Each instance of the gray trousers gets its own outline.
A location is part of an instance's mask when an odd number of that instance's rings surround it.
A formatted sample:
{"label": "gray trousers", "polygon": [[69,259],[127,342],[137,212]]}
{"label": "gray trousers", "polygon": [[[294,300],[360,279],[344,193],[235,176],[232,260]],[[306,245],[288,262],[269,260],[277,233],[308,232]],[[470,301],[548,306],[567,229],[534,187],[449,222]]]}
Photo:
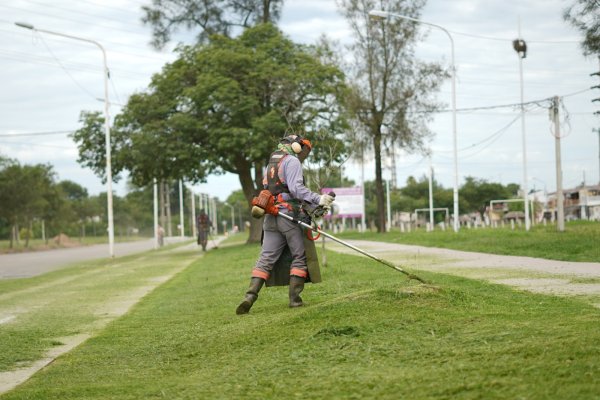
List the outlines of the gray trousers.
{"label": "gray trousers", "polygon": [[282,217],[279,218],[275,216],[266,214],[263,226],[264,235],[261,253],[257,261],[253,272],[253,276],[264,277],[261,273],[270,275],[276,262],[281,255],[286,245],[289,247],[292,257],[291,270],[291,274],[306,278],[308,271],[303,237],[304,233],[303,229],[297,224]]}

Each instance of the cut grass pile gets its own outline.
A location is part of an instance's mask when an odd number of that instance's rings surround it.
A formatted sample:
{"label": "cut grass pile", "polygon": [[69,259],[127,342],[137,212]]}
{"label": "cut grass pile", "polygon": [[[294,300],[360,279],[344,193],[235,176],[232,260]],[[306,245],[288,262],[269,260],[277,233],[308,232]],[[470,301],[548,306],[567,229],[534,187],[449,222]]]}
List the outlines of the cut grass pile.
{"label": "cut grass pile", "polygon": [[109,324],[102,332],[34,376],[28,382],[1,397],[5,399],[233,399],[237,398],[286,399],[504,399],[508,398],[541,399],[550,398],[571,399],[596,398],[600,392],[600,329],[600,311],[577,300],[516,292],[505,287],[444,275],[419,272],[436,286],[419,285],[405,280],[403,275],[360,257],[328,253],[329,267],[322,269],[324,283],[308,285],[303,295],[308,306],[298,309],[287,308],[287,288],[265,288],[248,316],[236,316],[234,311],[248,285],[250,271],[258,253],[258,246],[238,245],[211,251],[143,299],[127,315]]}
{"label": "cut grass pile", "polygon": [[457,234],[450,228],[444,231],[438,229],[432,232],[426,232],[422,230],[415,230],[411,232],[402,232],[395,230],[389,233],[379,234],[375,232],[345,232],[339,236],[346,239],[362,239],[423,246],[506,255],[528,256],[533,257],[567,261],[590,262],[600,262],[600,222],[574,221],[567,224],[565,232],[558,232],[555,226],[551,225],[546,226],[536,225],[528,232],[523,229],[497,228],[461,229]]}

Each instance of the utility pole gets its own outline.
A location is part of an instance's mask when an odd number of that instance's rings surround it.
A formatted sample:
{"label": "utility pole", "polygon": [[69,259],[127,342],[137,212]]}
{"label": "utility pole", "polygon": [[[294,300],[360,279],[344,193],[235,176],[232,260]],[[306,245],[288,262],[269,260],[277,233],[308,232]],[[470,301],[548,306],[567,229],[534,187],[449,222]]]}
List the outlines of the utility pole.
{"label": "utility pole", "polygon": [[552,116],[555,129],[555,146],[556,168],[556,177],[557,187],[556,194],[557,216],[557,230],[562,233],[565,229],[564,220],[564,203],[562,183],[561,149],[560,145],[560,129],[559,106],[560,100],[558,96],[553,97],[552,110]]}
{"label": "utility pole", "polygon": [[196,220],[195,199],[195,195],[192,188],[190,188],[191,200],[192,221],[191,225],[192,231],[192,237],[196,237],[197,236],[196,227]]}
{"label": "utility pole", "polygon": [[[600,129],[593,129],[593,131],[597,132],[599,136],[599,168],[598,172],[599,174],[598,183],[600,186]],[[598,71],[591,74],[589,75],[592,76],[599,76],[600,78],[600,71]],[[596,85],[591,87],[591,89],[600,89],[600,85]],[[594,102],[599,102],[600,98],[595,98],[591,100],[594,104]],[[596,111],[595,110],[594,115],[600,115],[600,111]],[[600,56],[598,59],[600,65]]]}
{"label": "utility pole", "polygon": [[181,179],[179,179],[179,198],[180,218],[180,234],[181,238],[185,237],[184,219],[183,194],[183,183]]}
{"label": "utility pole", "polygon": [[429,160],[429,214],[429,220],[430,222],[429,227],[429,231],[433,231],[434,229],[434,224],[433,201],[433,169],[431,155],[430,153]]}
{"label": "utility pole", "polygon": [[158,249],[159,247],[158,230],[158,203],[157,184],[157,180],[155,177],[153,180],[153,211],[154,233],[154,249]]}
{"label": "utility pole", "polygon": [[386,180],[386,194],[387,214],[387,224],[386,231],[389,232],[391,231],[391,211],[390,190],[390,180]]}

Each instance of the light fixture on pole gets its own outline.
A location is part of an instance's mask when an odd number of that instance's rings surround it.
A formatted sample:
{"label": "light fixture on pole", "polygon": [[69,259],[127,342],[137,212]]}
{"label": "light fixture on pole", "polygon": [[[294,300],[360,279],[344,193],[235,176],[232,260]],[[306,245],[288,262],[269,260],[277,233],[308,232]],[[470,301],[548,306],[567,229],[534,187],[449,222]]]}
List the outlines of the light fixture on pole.
{"label": "light fixture on pole", "polygon": [[105,131],[106,167],[107,193],[107,203],[109,246],[109,256],[114,258],[114,233],[113,210],[112,185],[111,156],[110,128],[109,119],[108,81],[109,71],[107,65],[106,52],[103,46],[99,43],[93,40],[67,34],[36,28],[32,25],[27,23],[17,22],[14,25],[37,32],[45,33],[94,44],[102,51],[103,58],[104,94]]}
{"label": "light fixture on pole", "polygon": [[522,145],[523,157],[523,181],[522,186],[524,201],[525,225],[526,232],[530,230],[530,219],[528,203],[528,186],[527,169],[526,146],[525,114],[524,107],[523,71],[522,59],[526,57],[527,47],[526,42],[519,37],[521,37],[520,20],[518,30],[519,38],[513,41],[513,48],[517,53],[519,61],[520,85],[521,116]]}
{"label": "light fixture on pole", "polygon": [[380,10],[372,10],[368,13],[371,18],[388,18],[393,17],[407,20],[441,29],[446,34],[450,40],[451,46],[451,73],[452,95],[452,122],[453,142],[454,164],[454,185],[453,192],[454,214],[454,222],[453,227],[455,232],[459,232],[459,209],[458,186],[458,168],[457,145],[456,109],[456,78],[454,42],[453,38],[447,29],[439,25],[431,23],[403,15]]}

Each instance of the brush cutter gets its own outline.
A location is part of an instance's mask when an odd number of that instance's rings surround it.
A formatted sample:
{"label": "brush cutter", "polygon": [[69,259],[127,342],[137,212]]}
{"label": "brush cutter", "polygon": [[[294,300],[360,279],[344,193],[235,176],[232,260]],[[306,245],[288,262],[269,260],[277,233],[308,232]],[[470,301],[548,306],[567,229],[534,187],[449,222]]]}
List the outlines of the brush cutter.
{"label": "brush cutter", "polygon": [[[388,261],[375,256],[367,251],[363,250],[319,229],[318,227],[314,227],[298,219],[283,213],[279,213],[279,209],[271,201],[263,207],[257,197],[253,203],[253,208],[252,215],[256,217],[260,214],[264,215],[266,213],[276,216],[281,216],[301,226],[333,240],[366,256],[382,264],[406,275],[409,279],[413,279],[425,284],[427,282],[421,278],[399,267]],[[256,208],[262,208],[262,213],[258,210]],[[320,215],[324,215],[323,211]],[[262,196],[266,197],[266,194]],[[271,198],[274,196],[270,195]],[[269,192],[265,190],[264,192]],[[313,215],[315,215],[313,210]]]}

